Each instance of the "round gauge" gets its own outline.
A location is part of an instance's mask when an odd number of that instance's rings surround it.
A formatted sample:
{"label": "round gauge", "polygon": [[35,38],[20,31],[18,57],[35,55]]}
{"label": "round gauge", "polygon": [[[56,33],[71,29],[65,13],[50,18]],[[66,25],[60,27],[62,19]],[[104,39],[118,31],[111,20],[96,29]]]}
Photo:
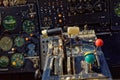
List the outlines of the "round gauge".
{"label": "round gauge", "polygon": [[29,50],[28,52],[28,56],[33,56],[37,53],[33,50]]}
{"label": "round gauge", "polygon": [[80,52],[80,48],[77,46],[73,48],[72,49],[72,53],[74,54],[78,54]]}
{"label": "round gauge", "polygon": [[1,56],[0,59],[0,67],[7,67],[9,63],[9,58],[5,56]]}
{"label": "round gauge", "polygon": [[16,37],[14,43],[15,41],[15,45],[18,47],[19,47],[23,46],[25,42],[24,38],[20,37]]}
{"label": "round gauge", "polygon": [[114,12],[115,10],[115,14],[119,17],[120,17],[120,3],[118,3],[115,7]]}
{"label": "round gauge", "polygon": [[6,16],[3,21],[3,25],[6,30],[14,30],[15,29],[16,21],[14,17],[12,16]]}
{"label": "round gauge", "polygon": [[3,37],[2,39],[1,37],[0,43],[0,47],[3,51],[7,51],[11,49],[13,44],[13,42],[11,38],[9,37]]}
{"label": "round gauge", "polygon": [[24,56],[22,54],[18,53],[17,53],[13,55],[12,54],[11,60],[12,66],[18,68],[22,67],[24,63]]}
{"label": "round gauge", "polygon": [[35,44],[31,43],[32,44],[28,44],[28,49],[33,50],[35,49]]}
{"label": "round gauge", "polygon": [[94,52],[95,49],[96,48],[92,45],[83,44],[82,49],[83,52],[90,52],[88,51],[93,52]]}
{"label": "round gauge", "polygon": [[28,32],[28,34],[33,32],[35,28],[35,26],[33,22],[29,20],[25,20],[23,23],[23,29],[27,34]]}

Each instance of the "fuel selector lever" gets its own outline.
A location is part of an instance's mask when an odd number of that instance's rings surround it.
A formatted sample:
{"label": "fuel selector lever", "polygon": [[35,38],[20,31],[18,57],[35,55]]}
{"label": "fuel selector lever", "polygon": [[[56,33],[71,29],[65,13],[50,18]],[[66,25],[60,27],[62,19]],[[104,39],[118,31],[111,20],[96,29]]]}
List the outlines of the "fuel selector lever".
{"label": "fuel selector lever", "polygon": [[103,42],[104,43],[102,39],[97,39],[95,42],[96,47],[95,51],[95,55],[97,63],[97,71],[100,72],[100,68],[101,64],[100,66],[100,60],[98,56],[99,56],[99,53],[98,52],[101,46],[103,46]]}

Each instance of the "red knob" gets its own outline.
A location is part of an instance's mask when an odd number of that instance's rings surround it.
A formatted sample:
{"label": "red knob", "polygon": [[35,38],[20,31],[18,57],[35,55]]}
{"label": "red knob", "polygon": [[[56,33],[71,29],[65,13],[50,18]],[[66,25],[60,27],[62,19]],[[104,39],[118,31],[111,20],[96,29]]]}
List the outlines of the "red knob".
{"label": "red knob", "polygon": [[95,41],[95,45],[98,47],[104,46],[103,45],[103,40],[102,39],[98,39]]}

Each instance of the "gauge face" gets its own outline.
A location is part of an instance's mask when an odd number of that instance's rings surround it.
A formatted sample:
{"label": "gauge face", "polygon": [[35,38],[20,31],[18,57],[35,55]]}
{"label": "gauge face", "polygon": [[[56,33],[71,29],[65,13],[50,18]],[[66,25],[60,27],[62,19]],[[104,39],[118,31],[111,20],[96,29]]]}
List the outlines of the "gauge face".
{"label": "gauge face", "polygon": [[28,52],[28,56],[35,56],[36,52],[33,50],[29,50]]}
{"label": "gauge face", "polygon": [[114,12],[115,10],[115,14],[119,17],[120,17],[120,3],[118,3],[115,7]]}
{"label": "gauge face", "polygon": [[92,52],[96,49],[95,48],[93,45],[89,45],[85,44],[85,46],[83,43],[82,50],[84,52]]}
{"label": "gauge face", "polygon": [[0,67],[7,67],[9,63],[9,58],[5,56],[1,56],[0,59]]}
{"label": "gauge face", "polygon": [[6,30],[14,30],[15,29],[16,21],[14,17],[12,16],[6,16],[3,21],[3,25]]}
{"label": "gauge face", "polygon": [[23,46],[25,42],[24,38],[20,37],[16,37],[14,43],[15,41],[15,45],[18,47],[19,47]]}
{"label": "gauge face", "polygon": [[33,22],[28,20],[25,20],[23,23],[23,30],[27,33],[29,34],[33,32],[35,28],[35,26]]}
{"label": "gauge face", "polygon": [[22,54],[18,53],[17,53],[13,55],[12,54],[11,62],[13,67],[18,68],[22,67],[24,63],[24,56]]}
{"label": "gauge face", "polygon": [[28,49],[33,50],[35,49],[35,44],[31,43],[32,44],[28,44]]}
{"label": "gauge face", "polygon": [[2,39],[1,37],[0,43],[0,47],[3,51],[7,51],[11,49],[13,44],[13,42],[11,38],[9,37],[3,37]]}

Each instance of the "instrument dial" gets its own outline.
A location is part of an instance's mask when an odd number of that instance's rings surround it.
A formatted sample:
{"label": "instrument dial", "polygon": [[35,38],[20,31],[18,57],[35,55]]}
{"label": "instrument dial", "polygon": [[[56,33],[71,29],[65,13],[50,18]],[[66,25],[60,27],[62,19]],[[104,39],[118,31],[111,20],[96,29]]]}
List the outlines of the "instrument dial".
{"label": "instrument dial", "polygon": [[35,49],[35,44],[31,43],[32,44],[28,44],[28,49],[33,50]]}
{"label": "instrument dial", "polygon": [[15,18],[12,16],[6,16],[3,21],[3,25],[6,30],[14,30],[15,28],[16,22],[17,22]]}
{"label": "instrument dial", "polygon": [[14,43],[15,41],[15,45],[18,47],[19,47],[23,46],[25,42],[24,38],[20,37],[16,37]]}
{"label": "instrument dial", "polygon": [[28,56],[35,56],[36,53],[35,50],[29,50],[28,52]]}
{"label": "instrument dial", "polygon": [[29,20],[25,20],[23,23],[23,30],[27,33],[29,34],[33,32],[35,28],[35,26],[33,22]]}
{"label": "instrument dial", "polygon": [[22,67],[24,63],[24,56],[23,55],[19,53],[14,53],[16,54],[12,55],[11,62],[13,67],[18,68]]}
{"label": "instrument dial", "polygon": [[0,67],[7,67],[9,63],[9,58],[5,56],[1,56],[0,59]]}
{"label": "instrument dial", "polygon": [[2,39],[1,37],[0,43],[0,47],[3,51],[7,51],[11,49],[13,44],[13,42],[11,38],[9,37],[3,37]]}
{"label": "instrument dial", "polygon": [[120,17],[120,3],[118,3],[115,7],[114,12],[115,10],[115,14],[119,17]]}

